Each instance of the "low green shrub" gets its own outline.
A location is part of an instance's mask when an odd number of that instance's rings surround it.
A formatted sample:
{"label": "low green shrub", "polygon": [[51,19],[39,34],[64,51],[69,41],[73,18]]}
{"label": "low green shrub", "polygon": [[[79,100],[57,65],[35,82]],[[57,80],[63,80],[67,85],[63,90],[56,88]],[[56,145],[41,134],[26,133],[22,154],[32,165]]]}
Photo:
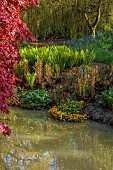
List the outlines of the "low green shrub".
{"label": "low green shrub", "polygon": [[50,97],[48,93],[45,89],[39,89],[35,90],[32,90],[24,91],[21,93],[17,95],[17,97],[20,102],[22,108],[33,109],[35,109],[46,108],[50,105],[51,101]]}
{"label": "low green shrub", "polygon": [[105,108],[109,109],[113,109],[113,88],[108,89],[110,90],[106,90],[100,93],[102,94],[98,95],[98,103],[105,107]]}

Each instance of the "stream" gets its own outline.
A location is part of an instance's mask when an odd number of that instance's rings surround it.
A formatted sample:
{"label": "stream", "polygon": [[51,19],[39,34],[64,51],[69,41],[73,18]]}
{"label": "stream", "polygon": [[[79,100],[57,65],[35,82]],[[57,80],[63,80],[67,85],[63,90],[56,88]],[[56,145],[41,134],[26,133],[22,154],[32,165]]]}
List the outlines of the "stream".
{"label": "stream", "polygon": [[16,115],[16,119],[10,121],[9,126],[12,130],[11,136],[7,137],[0,136],[0,170],[113,170],[113,126],[111,126],[91,121],[85,121],[80,123],[76,122],[69,123],[67,122],[60,122],[52,118],[50,114],[46,111],[38,111],[32,110],[34,111],[13,107],[10,108],[10,111]]}

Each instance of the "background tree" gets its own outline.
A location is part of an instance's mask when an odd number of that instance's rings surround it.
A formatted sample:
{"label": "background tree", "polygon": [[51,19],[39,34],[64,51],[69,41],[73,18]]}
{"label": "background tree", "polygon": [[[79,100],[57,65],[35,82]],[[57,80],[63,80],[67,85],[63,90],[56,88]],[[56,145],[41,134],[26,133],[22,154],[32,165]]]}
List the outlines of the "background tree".
{"label": "background tree", "polygon": [[13,98],[15,102],[17,102],[15,98],[14,92],[14,88],[16,84],[16,77],[14,73],[14,67],[17,61],[18,62],[20,60],[20,56],[18,52],[18,47],[19,43],[22,43],[26,38],[30,40],[31,41],[35,40],[31,33],[27,27],[25,23],[24,24],[20,18],[20,9],[24,9],[23,8],[27,9],[30,3],[33,6],[38,6],[39,4],[39,0],[0,0],[0,111],[7,114],[8,112],[9,114],[9,110],[7,102],[8,97],[9,97]]}
{"label": "background tree", "polygon": [[[82,36],[87,36],[88,34],[92,34],[92,30],[89,28],[95,28],[95,23],[97,16],[99,17],[98,22],[98,24],[96,24],[96,31],[101,31],[104,29],[105,25],[109,23],[111,24],[112,23],[110,15],[111,15],[113,2],[112,0],[102,0],[101,6],[99,8],[99,0],[48,0],[41,0],[39,8],[30,8],[22,13],[22,17],[30,29],[36,37],[36,38],[41,39],[65,38],[68,39],[76,38]],[[84,13],[86,13],[88,18],[88,20],[86,20]],[[91,27],[89,27],[88,21],[89,22]],[[100,18],[99,15],[99,11],[100,13]]]}

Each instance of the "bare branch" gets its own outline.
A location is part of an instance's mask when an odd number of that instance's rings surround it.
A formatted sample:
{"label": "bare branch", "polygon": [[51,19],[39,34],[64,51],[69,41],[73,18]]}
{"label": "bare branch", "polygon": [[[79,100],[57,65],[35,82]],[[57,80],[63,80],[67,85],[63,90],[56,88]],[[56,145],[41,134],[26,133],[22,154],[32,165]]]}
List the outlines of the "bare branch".
{"label": "bare branch", "polygon": [[97,10],[97,14],[94,24],[92,26],[93,28],[97,27],[97,25],[101,18],[101,2],[103,1],[99,0],[99,5]]}
{"label": "bare branch", "polygon": [[84,15],[87,23],[90,30],[92,30],[92,26],[90,25],[90,21],[87,14],[86,13],[85,11]]}

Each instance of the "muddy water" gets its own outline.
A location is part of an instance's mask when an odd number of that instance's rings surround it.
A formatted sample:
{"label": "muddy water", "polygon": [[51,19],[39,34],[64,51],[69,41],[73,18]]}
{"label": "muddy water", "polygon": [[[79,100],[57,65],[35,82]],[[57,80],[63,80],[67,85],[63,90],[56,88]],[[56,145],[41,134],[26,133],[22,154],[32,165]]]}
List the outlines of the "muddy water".
{"label": "muddy water", "polygon": [[15,108],[11,108],[12,112],[16,113],[17,119],[10,122],[9,125],[12,129],[12,132],[9,138],[0,137],[0,170],[61,170],[113,170],[113,127],[93,122],[88,121],[81,123],[65,123],[59,122],[53,119],[47,112],[43,111],[31,111]]}

